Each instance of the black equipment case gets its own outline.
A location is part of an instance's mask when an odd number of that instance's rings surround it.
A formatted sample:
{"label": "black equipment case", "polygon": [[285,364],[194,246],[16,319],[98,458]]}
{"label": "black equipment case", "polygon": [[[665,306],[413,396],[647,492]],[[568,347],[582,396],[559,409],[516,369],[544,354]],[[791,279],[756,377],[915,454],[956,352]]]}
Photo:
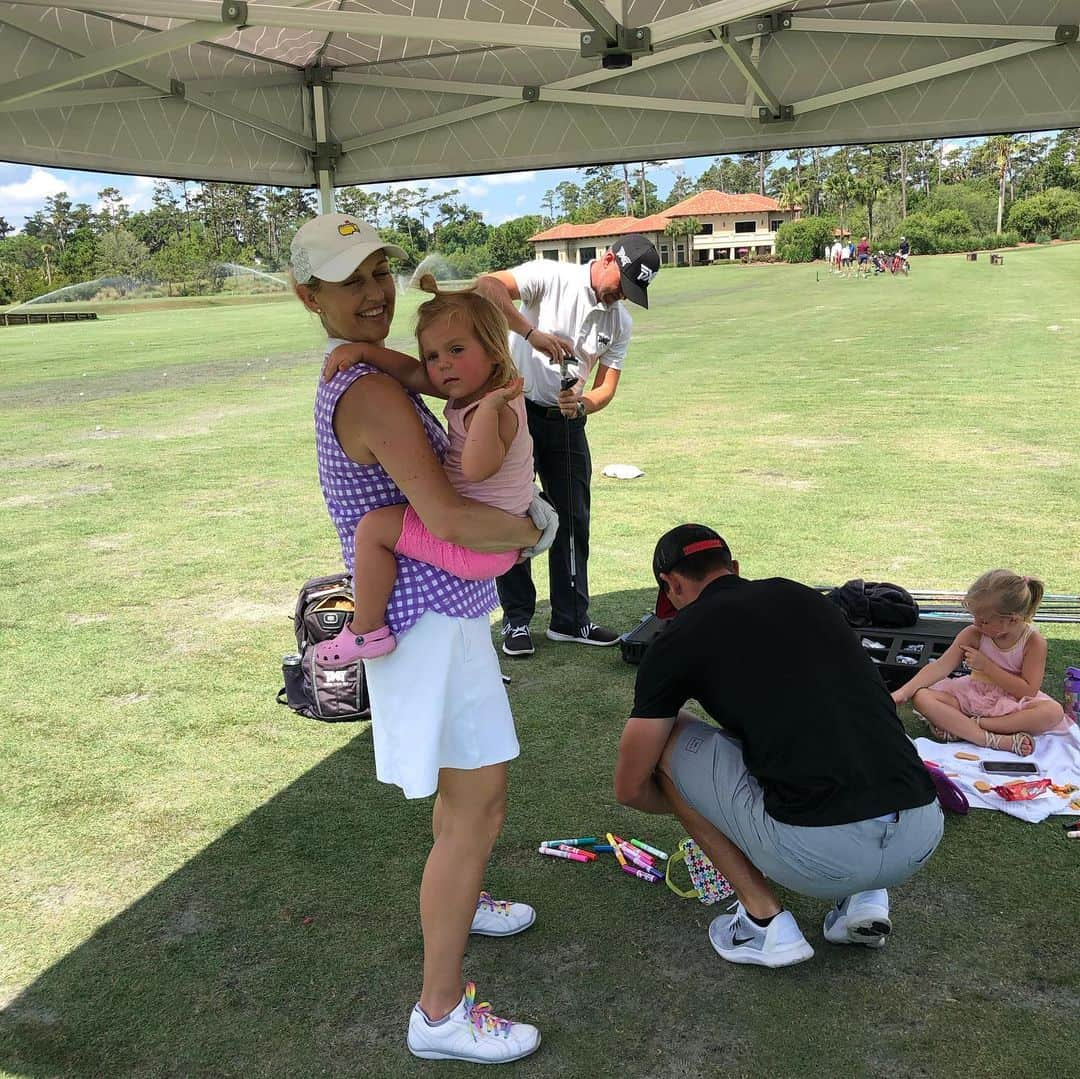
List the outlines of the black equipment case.
{"label": "black equipment case", "polygon": [[[955,637],[965,626],[970,625],[970,621],[922,616],[916,625],[904,628],[860,627],[853,629],[890,690],[898,688],[911,678],[915,671],[942,656]],[[652,641],[666,628],[670,620],[661,619],[652,613],[644,615],[638,625],[621,637],[620,642],[622,657],[629,664],[639,664]]]}

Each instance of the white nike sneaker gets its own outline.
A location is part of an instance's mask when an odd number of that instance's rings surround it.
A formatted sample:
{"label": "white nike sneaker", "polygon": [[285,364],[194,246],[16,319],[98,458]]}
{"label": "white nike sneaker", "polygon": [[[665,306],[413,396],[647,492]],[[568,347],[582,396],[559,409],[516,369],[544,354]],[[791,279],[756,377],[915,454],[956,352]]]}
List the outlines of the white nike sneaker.
{"label": "white nike sneaker", "polygon": [[741,902],[734,905],[735,913],[718,916],[709,926],[709,938],[712,946],[723,959],[734,963],[759,965],[774,968],[797,964],[813,957],[814,951],[801,932],[792,914],[785,910],[776,915],[766,928],[759,927],[750,919]]}
{"label": "white nike sneaker", "polygon": [[855,893],[843,900],[825,916],[823,931],[826,940],[835,944],[858,944],[875,949],[883,947],[892,927],[889,915],[889,904],[887,891],[883,889]]}
{"label": "white nike sneaker", "polygon": [[476,984],[468,982],[461,1003],[446,1017],[435,1024],[429,1022],[419,1005],[415,1005],[410,1016],[406,1047],[419,1058],[458,1060],[484,1064],[504,1063],[520,1059],[534,1052],[540,1045],[540,1034],[536,1027],[528,1024],[515,1023],[492,1014],[490,1003],[476,1003]]}
{"label": "white nike sneaker", "polygon": [[483,891],[480,895],[470,930],[470,934],[498,937],[514,935],[528,929],[536,920],[536,911],[528,904],[493,899],[489,892]]}

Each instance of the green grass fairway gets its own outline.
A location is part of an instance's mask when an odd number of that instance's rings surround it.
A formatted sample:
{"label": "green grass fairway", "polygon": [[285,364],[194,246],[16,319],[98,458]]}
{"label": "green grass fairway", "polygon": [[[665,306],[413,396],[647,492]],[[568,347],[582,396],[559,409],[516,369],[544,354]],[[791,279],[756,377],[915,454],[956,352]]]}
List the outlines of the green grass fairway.
{"label": "green grass fairway", "polygon": [[[296,589],[305,578],[337,569],[340,557],[315,478],[311,405],[321,346],[319,327],[296,303],[267,303],[107,316],[97,323],[0,328],[0,657],[0,1075],[52,1079],[465,1075],[464,1068],[414,1062],[404,1048],[405,1019],[419,989],[417,891],[430,807],[376,783],[369,732],[302,721],[274,703]],[[689,518],[720,528],[748,574],[836,584],[854,577],[957,590],[998,564],[1044,577],[1051,592],[1080,592],[1077,516],[1080,244],[1008,253],[1003,268],[953,257],[916,259],[910,279],[838,280],[816,266],[664,270],[649,293],[616,402],[589,424],[595,470],[591,572],[595,620],[628,629],[651,604],[651,547],[660,531]],[[497,1011],[541,1025],[543,1049],[509,1073],[528,1077],[989,1076],[1013,1066],[1034,1077],[1065,1074],[1077,1051],[1080,847],[1052,820],[1034,827],[988,811],[949,819],[943,846],[922,874],[892,894],[896,932],[880,955],[822,942],[822,903],[787,897],[818,955],[786,973],[734,968],[711,953],[705,930],[715,911],[597,865],[557,864],[534,853],[540,839],[610,829],[672,848],[679,825],[618,807],[610,790],[617,739],[631,704],[634,674],[617,652],[547,643],[541,609],[536,657],[508,666],[523,755],[512,765],[509,816],[490,871],[491,890],[535,903],[539,924],[521,939],[472,941],[466,967]],[[1060,699],[1064,666],[1080,661],[1080,626],[1044,626],[1051,650],[1045,688]],[[416,294],[399,298],[397,344],[408,348]],[[621,461],[646,470],[632,483],[600,478],[600,468]]]}

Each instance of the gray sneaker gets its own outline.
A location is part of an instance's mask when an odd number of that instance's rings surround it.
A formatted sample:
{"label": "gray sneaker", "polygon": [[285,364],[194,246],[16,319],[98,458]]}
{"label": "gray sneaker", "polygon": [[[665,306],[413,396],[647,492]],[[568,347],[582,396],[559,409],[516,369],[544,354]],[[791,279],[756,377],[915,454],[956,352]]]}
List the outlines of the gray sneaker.
{"label": "gray sneaker", "polygon": [[757,965],[774,968],[797,964],[813,957],[814,951],[801,932],[792,914],[785,910],[777,914],[766,928],[758,926],[751,921],[741,903],[736,902],[735,913],[719,916],[709,926],[709,938],[714,950],[724,959],[732,963]]}
{"label": "gray sneaker", "polygon": [[844,899],[826,915],[823,928],[824,937],[828,942],[836,944],[857,944],[876,949],[883,947],[892,928],[887,891],[882,889],[856,893]]}
{"label": "gray sneaker", "polygon": [[502,650],[505,654],[513,658],[522,658],[534,654],[535,650],[528,625],[521,625],[517,626],[506,624],[502,628],[503,639]]}

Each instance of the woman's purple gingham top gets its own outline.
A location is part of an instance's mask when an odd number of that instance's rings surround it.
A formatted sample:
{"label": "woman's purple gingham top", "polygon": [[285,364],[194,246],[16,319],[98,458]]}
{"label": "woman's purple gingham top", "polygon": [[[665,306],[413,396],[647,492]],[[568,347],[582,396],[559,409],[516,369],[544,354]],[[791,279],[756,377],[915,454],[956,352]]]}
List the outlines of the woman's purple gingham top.
{"label": "woman's purple gingham top", "polygon": [[[316,445],[320,482],[329,514],[339,534],[344,562],[349,572],[354,572],[354,532],[357,522],[371,509],[407,502],[404,495],[380,464],[357,464],[345,454],[333,431],[333,416],[341,395],[358,379],[379,369],[362,363],[337,374],[328,384],[320,378],[315,400]],[[399,636],[413,626],[428,609],[452,617],[474,618],[486,615],[499,605],[493,580],[466,581],[426,563],[396,555],[398,576],[387,607],[387,622],[394,634]],[[448,436],[418,395],[407,393],[422,422],[433,452],[442,461],[448,445]],[[328,344],[328,352],[342,342],[332,339]]]}

